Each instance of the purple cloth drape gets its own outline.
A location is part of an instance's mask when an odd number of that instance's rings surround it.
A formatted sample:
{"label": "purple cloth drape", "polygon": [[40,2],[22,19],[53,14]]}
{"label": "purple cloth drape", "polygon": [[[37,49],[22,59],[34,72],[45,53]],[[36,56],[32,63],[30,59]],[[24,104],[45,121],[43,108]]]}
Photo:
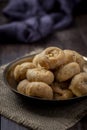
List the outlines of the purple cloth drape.
{"label": "purple cloth drape", "polygon": [[81,0],[9,0],[8,4],[3,10],[4,15],[8,18],[10,22],[4,25],[1,25],[0,28],[0,37],[1,39],[12,38],[24,43],[33,42],[45,37],[49,34],[58,29],[62,29],[68,26],[72,23],[72,12],[75,7],[79,2]]}

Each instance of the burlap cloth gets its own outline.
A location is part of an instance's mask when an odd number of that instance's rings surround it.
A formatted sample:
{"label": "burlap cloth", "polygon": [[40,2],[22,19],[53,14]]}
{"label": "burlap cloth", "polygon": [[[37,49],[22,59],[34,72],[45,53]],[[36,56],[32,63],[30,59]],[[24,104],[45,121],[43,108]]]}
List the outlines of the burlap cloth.
{"label": "burlap cloth", "polygon": [[8,88],[3,81],[3,73],[5,66],[1,66],[3,67],[0,67],[0,113],[4,116],[10,119],[31,129],[38,130],[64,130],[69,128],[79,121],[83,116],[87,114],[87,99],[70,104],[62,106],[61,105],[53,107],[49,106],[41,107],[35,105],[35,106],[28,103],[27,105],[24,101],[23,102],[21,97],[19,97]]}

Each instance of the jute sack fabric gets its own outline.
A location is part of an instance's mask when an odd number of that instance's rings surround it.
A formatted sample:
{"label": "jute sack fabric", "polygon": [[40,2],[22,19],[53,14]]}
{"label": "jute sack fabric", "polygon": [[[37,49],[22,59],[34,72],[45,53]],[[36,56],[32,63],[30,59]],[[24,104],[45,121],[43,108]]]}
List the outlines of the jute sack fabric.
{"label": "jute sack fabric", "polygon": [[8,88],[5,84],[3,80],[3,72],[6,66],[6,65],[0,67],[0,111],[1,115],[2,115],[10,119],[31,129],[36,130],[64,130],[69,128],[79,121],[83,116],[87,114],[87,99],[82,100],[71,104],[65,105],[60,105],[53,107],[54,106],[41,107],[37,105],[32,105],[28,103],[25,103],[19,95],[19,97]]}

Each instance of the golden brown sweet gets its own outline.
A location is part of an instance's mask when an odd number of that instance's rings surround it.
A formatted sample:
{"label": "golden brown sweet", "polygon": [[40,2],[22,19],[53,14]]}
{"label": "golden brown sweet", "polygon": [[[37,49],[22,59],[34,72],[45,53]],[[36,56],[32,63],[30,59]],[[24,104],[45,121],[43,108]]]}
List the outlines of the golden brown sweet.
{"label": "golden brown sweet", "polygon": [[72,90],[71,92],[68,88],[66,89],[62,89],[60,84],[56,82],[55,83],[51,85],[51,87],[53,90],[54,95],[54,99],[61,100],[65,100],[73,97],[73,95]]}
{"label": "golden brown sweet", "polygon": [[44,82],[48,84],[51,84],[53,82],[54,78],[54,76],[52,72],[43,68],[39,67],[39,68],[28,69],[26,75],[27,79],[31,82],[33,81]]}
{"label": "golden brown sweet", "polygon": [[51,87],[54,93],[62,94],[62,89],[61,88],[57,82],[56,82],[52,84],[51,83]]}
{"label": "golden brown sweet", "polygon": [[78,52],[71,50],[64,50],[65,55],[66,59],[66,60],[65,64],[72,62],[77,62],[79,65],[81,69],[82,71],[83,69],[83,67],[85,63],[85,61],[82,55],[81,56]]}
{"label": "golden brown sweet", "polygon": [[38,98],[49,99],[49,100],[53,99],[53,92],[51,87],[45,83],[43,82],[32,82],[28,84],[26,88],[26,95],[29,96],[40,97]]}
{"label": "golden brown sweet", "polygon": [[30,82],[26,79],[25,79],[21,81],[20,81],[18,85],[17,84],[17,88],[18,92],[19,92],[26,95],[26,88],[29,83]]}
{"label": "golden brown sweet", "polygon": [[64,50],[59,49],[61,48],[55,47],[49,47],[47,48],[41,53],[35,56],[33,60],[33,63],[38,66],[39,65],[47,69],[54,69],[59,66],[63,64],[65,61],[65,57],[64,59],[65,55],[63,51]]}
{"label": "golden brown sweet", "polygon": [[80,72],[82,73],[75,75],[77,76],[74,76],[72,80],[69,88],[73,93],[75,95],[78,97],[80,96],[87,95],[87,73],[83,72]]}
{"label": "golden brown sweet", "polygon": [[66,89],[67,90],[63,90],[61,94],[55,93],[54,94],[54,99],[59,100],[65,100],[69,99],[73,97],[73,94],[70,90]]}
{"label": "golden brown sweet", "polygon": [[[53,89],[59,88],[62,89],[68,89],[69,85],[70,85],[70,81],[60,82],[55,81],[55,82],[52,83],[51,86]],[[55,89],[54,92],[56,92]]]}
{"label": "golden brown sweet", "polygon": [[71,78],[75,75],[79,73],[80,73],[80,69],[79,64],[75,62],[70,62],[72,63],[69,63],[60,67],[57,71],[56,69],[55,76],[57,81],[58,80],[60,82],[65,81]]}
{"label": "golden brown sweet", "polygon": [[31,62],[25,62],[21,64],[16,66],[14,70],[14,76],[15,80],[19,81],[25,79],[26,77],[26,73],[28,69],[35,68],[35,65]]}

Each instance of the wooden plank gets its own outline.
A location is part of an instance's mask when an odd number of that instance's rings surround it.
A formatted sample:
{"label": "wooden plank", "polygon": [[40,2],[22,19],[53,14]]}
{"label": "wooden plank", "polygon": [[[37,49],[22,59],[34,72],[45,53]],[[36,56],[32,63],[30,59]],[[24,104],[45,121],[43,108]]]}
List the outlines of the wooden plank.
{"label": "wooden plank", "polygon": [[23,56],[27,53],[31,53],[30,52],[38,49],[38,50],[43,47],[39,45],[40,46],[36,45],[35,47],[35,44],[30,44],[32,45],[26,44],[3,44],[5,45],[0,45],[0,64],[5,64],[19,57]]}
{"label": "wooden plank", "polygon": [[[87,15],[82,15],[76,18],[78,19],[76,19],[77,25],[77,30],[78,30],[80,35],[84,42],[84,46],[83,44],[84,48],[85,51],[86,49],[87,50],[87,21]],[[87,51],[86,54],[87,56]],[[86,48],[85,48],[85,47],[86,47]]]}
{"label": "wooden plank", "polygon": [[31,130],[26,128],[22,126],[21,126],[14,122],[7,119],[2,116],[1,119],[1,130]]}
{"label": "wooden plank", "polygon": [[82,54],[83,55],[87,56],[87,51],[86,47],[87,49],[87,44],[84,43],[83,38],[82,38],[80,33],[79,32],[79,31],[76,26],[74,27],[73,28],[62,31],[57,32],[55,35],[57,36],[57,39],[61,45],[62,42],[63,49],[71,49],[76,51]]}

